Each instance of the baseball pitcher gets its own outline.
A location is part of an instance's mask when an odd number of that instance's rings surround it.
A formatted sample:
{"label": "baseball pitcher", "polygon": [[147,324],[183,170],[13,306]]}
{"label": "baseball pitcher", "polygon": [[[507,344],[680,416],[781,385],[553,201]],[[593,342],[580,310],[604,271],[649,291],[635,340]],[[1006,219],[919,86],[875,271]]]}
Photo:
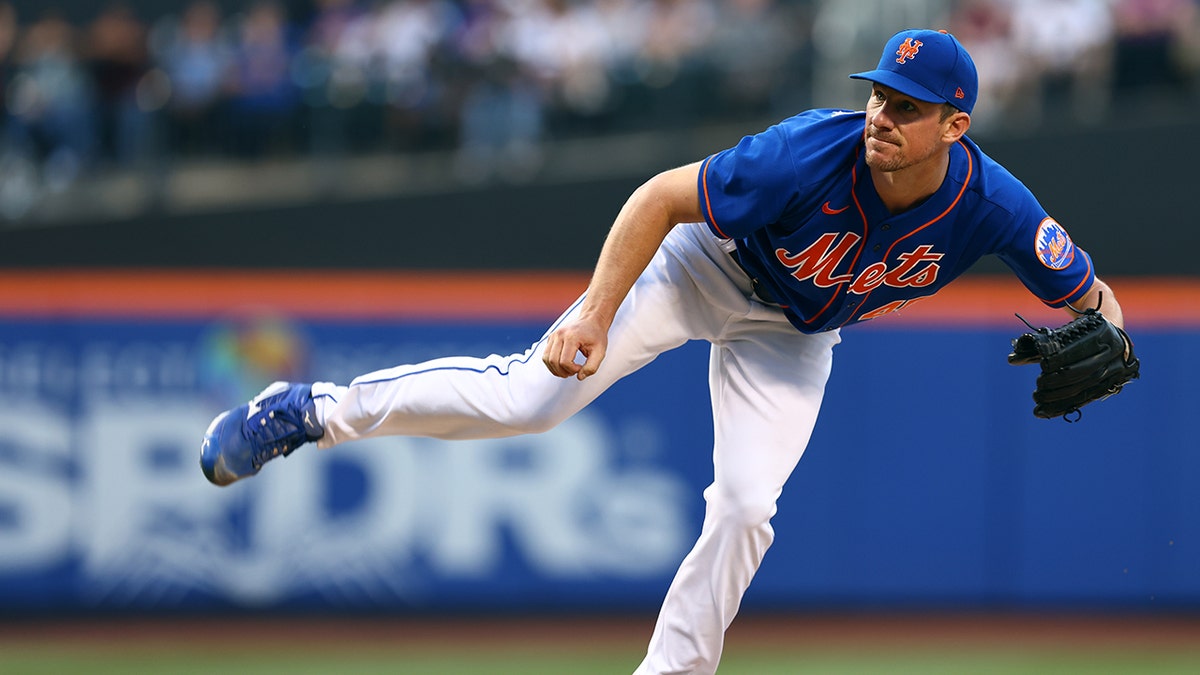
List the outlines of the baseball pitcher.
{"label": "baseball pitcher", "polygon": [[989,253],[1002,259],[1036,298],[1067,313],[1062,329],[1034,328],[1014,340],[1010,362],[1040,364],[1034,412],[1042,417],[1077,416],[1082,405],[1110,396],[1139,373],[1116,294],[1096,275],[1092,259],[1023,184],[967,137],[978,88],[976,68],[962,45],[945,31],[905,30],[888,40],[876,69],[851,75],[870,86],[864,111],[810,109],[704,159],[654,176],[632,193],[614,221],[586,292],[524,353],[483,358],[451,357],[364,374],[346,385],[275,383],[250,402],[216,416],[204,435],[200,462],[207,479],[222,486],[257,473],[265,463],[311,441],[324,450],[359,439],[391,435],[468,439],[542,432],[572,416],[618,380],[651,362],[659,354],[696,338],[711,343],[709,373],[714,431],[714,478],[704,492],[706,513],[698,540],[681,564],[665,596],[639,675],[715,673],[727,630],[774,534],[771,524],[778,496],[809,442],[842,329],[902,310],[908,303],[935,293]]}

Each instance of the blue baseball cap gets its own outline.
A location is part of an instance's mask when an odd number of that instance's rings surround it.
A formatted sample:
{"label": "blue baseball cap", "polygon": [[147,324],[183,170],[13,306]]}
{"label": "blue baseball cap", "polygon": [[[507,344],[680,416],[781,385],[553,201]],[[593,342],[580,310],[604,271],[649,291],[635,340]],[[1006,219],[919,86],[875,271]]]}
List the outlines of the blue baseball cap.
{"label": "blue baseball cap", "polygon": [[968,53],[955,37],[944,31],[912,29],[899,32],[888,40],[876,70],[852,74],[850,78],[867,80],[881,84],[921,101],[947,103],[968,114],[973,110],[978,94],[978,77],[976,68]]}

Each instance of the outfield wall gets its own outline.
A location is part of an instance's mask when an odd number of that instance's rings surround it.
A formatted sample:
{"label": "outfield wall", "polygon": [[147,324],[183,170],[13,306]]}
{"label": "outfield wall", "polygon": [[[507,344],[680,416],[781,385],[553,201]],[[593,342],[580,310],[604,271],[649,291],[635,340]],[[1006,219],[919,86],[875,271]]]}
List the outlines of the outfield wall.
{"label": "outfield wall", "polygon": [[[347,380],[369,370],[446,355],[521,352],[586,284],[583,274],[463,275],[114,272],[70,273],[0,272],[0,420],[0,611],[11,613],[102,610],[193,611],[238,609],[374,611],[652,609],[697,534],[711,467],[705,345],[692,342],[620,383],[578,416],[546,434],[494,441],[446,443],[425,439],[383,438],[319,452],[307,447],[253,479],[221,490],[204,481],[196,462],[200,436],[211,417],[278,378]],[[1193,429],[1200,287],[1194,280],[1115,280],[1145,373],[1119,397],[1087,408],[1077,425],[1031,417],[1034,370],[1006,365],[1007,341],[1021,329],[1013,310],[1037,322],[1062,323],[1010,279],[970,278],[901,314],[844,331],[820,423],[773,521],[778,536],[747,598],[747,608],[914,607],[1098,607],[1200,610],[1200,459]]]}

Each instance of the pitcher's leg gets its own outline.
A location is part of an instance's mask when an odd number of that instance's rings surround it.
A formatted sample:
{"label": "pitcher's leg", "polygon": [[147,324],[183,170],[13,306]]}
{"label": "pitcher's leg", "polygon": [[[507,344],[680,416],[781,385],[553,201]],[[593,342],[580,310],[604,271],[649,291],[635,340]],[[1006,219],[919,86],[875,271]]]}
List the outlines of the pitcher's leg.
{"label": "pitcher's leg", "polygon": [[705,491],[706,513],[699,539],[682,563],[666,595],[648,651],[636,675],[702,674],[715,672],[723,649],[724,633],[737,614],[742,598],[775,534],[770,524],[784,484],[804,451],[814,426],[832,362],[832,347],[837,341],[836,333],[807,337],[792,330],[791,335],[775,332],[713,346],[710,379],[715,424],[714,481]]}
{"label": "pitcher's leg", "polygon": [[[451,439],[496,437],[547,430],[581,409],[614,382],[690,339],[711,339],[727,324],[730,314],[744,313],[748,304],[741,287],[729,276],[736,266],[706,233],[703,223],[675,227],[626,296],[609,330],[607,356],[597,373],[583,381],[554,377],[541,362],[542,340],[521,354],[483,358],[453,357],[379,371],[361,377],[345,387],[322,381],[314,385],[281,383],[284,389],[267,388],[256,400],[219,414],[211,423],[201,443],[201,467],[214,483],[225,484],[256,474],[263,463],[312,441],[324,448],[355,439],[389,435],[417,435]],[[576,304],[560,321],[578,311]]]}
{"label": "pitcher's leg", "polygon": [[400,366],[361,375],[347,387],[333,387],[325,383],[314,384],[314,396],[328,391],[330,396],[316,399],[326,432],[318,444],[323,448],[350,440],[388,435],[422,436],[449,439],[500,437],[547,430],[583,407],[622,374],[615,371],[625,368],[634,369],[641,364],[613,362],[608,378],[595,377],[582,382],[554,377],[540,361],[544,338],[524,352],[505,356],[495,354],[482,358],[461,356],[440,358],[421,363]]}
{"label": "pitcher's leg", "polygon": [[[545,337],[524,353],[483,358],[451,357],[379,371],[356,378],[347,388],[319,382],[314,389],[319,416],[326,432],[318,445],[324,448],[355,439],[388,435],[426,436],[449,439],[498,437],[546,431],[581,409],[616,381],[650,362],[659,354],[694,338],[708,338],[724,324],[720,311],[713,311],[693,275],[721,273],[706,255],[689,255],[689,243],[680,236],[672,237],[639,278],[620,307],[609,332],[607,355],[598,372],[583,381],[552,376],[540,359]],[[550,330],[577,311],[578,301]],[[726,279],[727,292],[737,292]]]}

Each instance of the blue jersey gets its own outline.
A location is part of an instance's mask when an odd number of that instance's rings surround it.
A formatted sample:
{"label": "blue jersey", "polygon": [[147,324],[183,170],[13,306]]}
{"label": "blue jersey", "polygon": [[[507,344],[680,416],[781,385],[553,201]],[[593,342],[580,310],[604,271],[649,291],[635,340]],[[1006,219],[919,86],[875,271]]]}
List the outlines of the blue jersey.
{"label": "blue jersey", "polygon": [[783,306],[794,326],[807,333],[829,330],[896,311],[915,299],[931,295],[963,273],[983,255],[995,254],[1006,263],[1033,294],[1054,308],[1080,300],[1095,279],[1089,255],[1073,243],[1065,229],[1050,217],[1027,188],[965,136],[951,147],[948,173],[940,188],[924,202],[898,215],[889,212],[876,192],[863,153],[864,112],[812,110],[793,117],[704,160],[698,181],[706,223],[717,236],[736,240],[738,261],[771,298]]}

